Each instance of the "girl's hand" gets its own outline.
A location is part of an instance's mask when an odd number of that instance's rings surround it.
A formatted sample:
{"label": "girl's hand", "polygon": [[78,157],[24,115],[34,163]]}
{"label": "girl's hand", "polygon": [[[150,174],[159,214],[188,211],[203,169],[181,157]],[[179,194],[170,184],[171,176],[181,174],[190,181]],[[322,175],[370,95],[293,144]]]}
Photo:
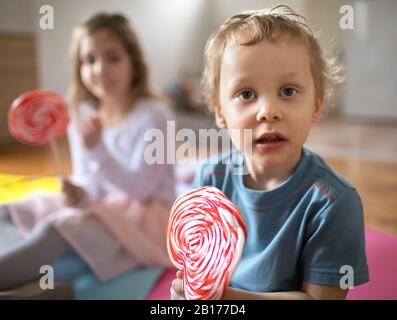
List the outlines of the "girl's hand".
{"label": "girl's hand", "polygon": [[100,119],[99,116],[95,115],[96,116],[92,116],[85,121],[83,123],[80,129],[80,132],[82,136],[84,145],[87,149],[91,149],[92,148],[100,142],[102,137],[102,124]]}
{"label": "girl's hand", "polygon": [[61,179],[62,185],[62,191],[64,195],[66,205],[69,206],[77,206],[83,203],[86,198],[86,193],[84,189],[70,182],[71,181],[67,178],[65,177]]}
{"label": "girl's hand", "polygon": [[185,300],[185,298],[183,288],[183,281],[182,279],[183,275],[181,271],[177,271],[176,275],[176,279],[173,280],[171,286],[170,291],[172,300]]}

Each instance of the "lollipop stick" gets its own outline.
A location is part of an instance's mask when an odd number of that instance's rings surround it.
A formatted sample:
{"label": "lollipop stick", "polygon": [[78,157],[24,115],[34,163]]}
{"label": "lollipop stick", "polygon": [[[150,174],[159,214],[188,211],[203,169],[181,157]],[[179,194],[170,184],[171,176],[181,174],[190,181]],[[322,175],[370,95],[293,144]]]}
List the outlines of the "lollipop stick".
{"label": "lollipop stick", "polygon": [[54,158],[57,170],[57,172],[60,176],[64,176],[63,168],[62,164],[59,150],[58,146],[54,137],[50,136],[49,138],[49,142],[52,154]]}

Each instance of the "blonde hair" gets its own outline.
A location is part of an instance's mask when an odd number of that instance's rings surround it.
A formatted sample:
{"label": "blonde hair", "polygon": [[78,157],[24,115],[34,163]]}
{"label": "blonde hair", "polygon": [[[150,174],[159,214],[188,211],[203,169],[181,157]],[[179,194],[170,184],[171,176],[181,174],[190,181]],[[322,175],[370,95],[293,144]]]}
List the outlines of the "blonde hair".
{"label": "blonde hair", "polygon": [[249,38],[244,42],[237,44],[245,46],[253,45],[265,39],[276,40],[283,36],[287,35],[299,39],[306,47],[308,51],[310,59],[310,66],[315,86],[316,99],[322,95],[326,98],[331,94],[332,88],[343,80],[340,74],[342,68],[335,58],[325,56],[312,30],[307,24],[306,19],[286,5],[279,5],[269,9],[243,11],[227,19],[221,26],[218,31],[211,36],[206,45],[204,57],[204,69],[202,83],[204,100],[212,110],[214,102],[219,103],[219,93],[220,71],[224,51],[227,45],[231,41],[238,42],[238,37],[243,34],[245,39]]}
{"label": "blonde hair", "polygon": [[138,39],[129,22],[122,14],[114,14],[98,13],[85,22],[74,31],[70,48],[70,54],[72,65],[72,79],[68,93],[68,100],[72,107],[75,115],[79,116],[79,107],[82,102],[91,102],[97,106],[98,100],[84,85],[80,74],[81,62],[80,52],[81,42],[84,37],[91,36],[97,31],[108,30],[120,40],[130,58],[131,64],[134,69],[134,79],[132,79],[131,88],[135,93],[135,98],[140,97],[144,97],[157,96],[149,86],[148,75],[148,68],[141,49]]}

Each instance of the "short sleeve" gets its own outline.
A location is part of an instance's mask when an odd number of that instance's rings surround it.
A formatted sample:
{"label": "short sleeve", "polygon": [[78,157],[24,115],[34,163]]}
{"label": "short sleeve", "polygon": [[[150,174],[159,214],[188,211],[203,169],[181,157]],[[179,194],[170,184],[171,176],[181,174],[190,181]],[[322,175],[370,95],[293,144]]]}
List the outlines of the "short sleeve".
{"label": "short sleeve", "polygon": [[192,188],[198,188],[202,186],[201,178],[202,166],[200,166],[196,171],[194,179],[192,184]]}
{"label": "short sleeve", "polygon": [[196,171],[192,186],[194,188],[198,188],[204,186],[212,185],[211,182],[211,175],[213,171],[209,167],[208,169],[208,165],[204,164],[205,165],[201,165]]}
{"label": "short sleeve", "polygon": [[355,189],[348,189],[341,194],[327,207],[316,215],[307,226],[304,248],[302,254],[303,276],[304,281],[320,284],[329,285],[340,285],[342,279],[346,274],[346,270],[351,270],[353,275],[352,284],[357,285],[367,282],[369,280],[365,249],[365,243],[363,209],[360,198]]}

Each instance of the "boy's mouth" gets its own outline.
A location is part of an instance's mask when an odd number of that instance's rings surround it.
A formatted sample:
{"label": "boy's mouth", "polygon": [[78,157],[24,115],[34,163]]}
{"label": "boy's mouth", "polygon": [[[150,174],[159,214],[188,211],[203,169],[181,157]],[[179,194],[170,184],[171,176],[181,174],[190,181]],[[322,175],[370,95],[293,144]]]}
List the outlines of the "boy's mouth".
{"label": "boy's mouth", "polygon": [[255,144],[261,144],[259,145],[268,144],[274,144],[282,142],[287,140],[283,135],[277,132],[270,132],[268,133],[262,134],[259,138],[255,140]]}

